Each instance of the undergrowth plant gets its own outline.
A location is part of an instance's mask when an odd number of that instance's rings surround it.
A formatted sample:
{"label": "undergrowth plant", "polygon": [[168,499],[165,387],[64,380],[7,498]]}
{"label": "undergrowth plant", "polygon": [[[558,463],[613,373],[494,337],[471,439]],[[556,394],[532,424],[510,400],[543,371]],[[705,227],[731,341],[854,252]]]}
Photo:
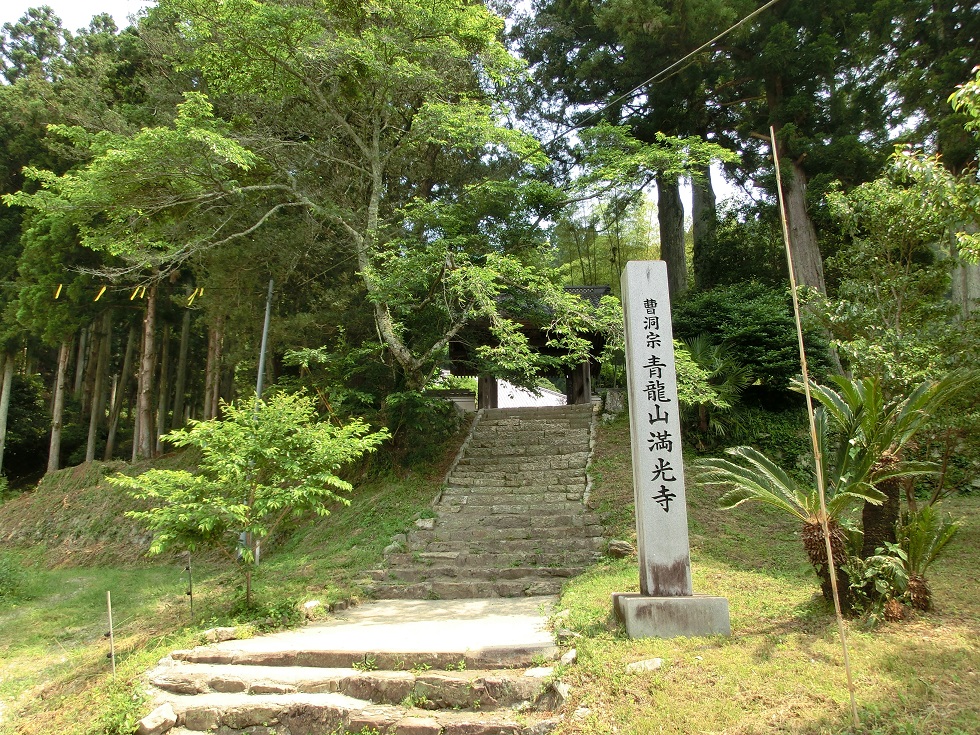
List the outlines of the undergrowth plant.
{"label": "undergrowth plant", "polygon": [[17,598],[23,595],[26,576],[21,564],[12,555],[0,552],[0,602]]}
{"label": "undergrowth plant", "polygon": [[136,477],[118,475],[110,480],[137,498],[148,500],[155,506],[146,511],[133,511],[128,514],[145,522],[154,535],[149,551],[152,556],[173,548],[216,547],[237,558],[245,579],[246,606],[252,603],[252,571],[258,561],[259,543],[275,531],[286,518],[312,512],[321,517],[330,513],[327,504],[332,501],[347,505],[350,501],[343,495],[353,487],[335,473],[342,467],[374,449],[390,435],[385,429],[373,433],[365,422],[356,419],[342,426],[316,421],[313,402],[307,395],[278,393],[266,401],[257,399],[223,406],[223,419],[192,423],[189,428],[172,432],[164,437],[167,442],[178,447],[196,446],[202,454],[198,472],[152,469]]}

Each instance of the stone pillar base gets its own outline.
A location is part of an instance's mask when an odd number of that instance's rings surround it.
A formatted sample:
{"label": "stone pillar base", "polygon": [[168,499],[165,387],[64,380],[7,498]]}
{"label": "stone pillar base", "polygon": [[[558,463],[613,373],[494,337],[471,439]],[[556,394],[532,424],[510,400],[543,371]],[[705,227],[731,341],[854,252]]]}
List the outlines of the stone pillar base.
{"label": "stone pillar base", "polygon": [[704,595],[669,597],[651,597],[636,593],[614,593],[612,597],[614,610],[617,617],[625,626],[627,634],[630,638],[656,637],[663,638],[720,635],[732,635],[727,598]]}

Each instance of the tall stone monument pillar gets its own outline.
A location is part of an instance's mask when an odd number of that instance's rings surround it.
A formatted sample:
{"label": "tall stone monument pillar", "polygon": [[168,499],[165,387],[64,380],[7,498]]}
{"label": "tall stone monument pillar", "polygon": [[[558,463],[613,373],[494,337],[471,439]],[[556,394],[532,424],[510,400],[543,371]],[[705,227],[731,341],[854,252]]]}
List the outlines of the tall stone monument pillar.
{"label": "tall stone monument pillar", "polygon": [[640,593],[614,593],[612,602],[630,637],[662,637],[731,634],[727,599],[694,594],[692,587],[683,460],[681,448],[680,421],[666,265],[664,261],[629,261],[621,281],[625,323],[626,361],[640,580]]}

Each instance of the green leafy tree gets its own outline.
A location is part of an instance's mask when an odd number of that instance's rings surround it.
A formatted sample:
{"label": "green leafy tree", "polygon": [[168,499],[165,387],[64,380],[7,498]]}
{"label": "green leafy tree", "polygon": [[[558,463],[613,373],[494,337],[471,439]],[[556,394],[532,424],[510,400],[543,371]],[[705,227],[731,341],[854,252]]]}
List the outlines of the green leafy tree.
{"label": "green leafy tree", "polygon": [[980,151],[977,139],[969,135],[966,125],[971,118],[968,109],[949,106],[946,101],[952,90],[975,72],[978,62],[977,49],[980,42],[980,19],[975,6],[950,0],[888,0],[877,3],[881,13],[873,27],[888,38],[893,51],[885,60],[882,71],[902,115],[905,140],[926,145],[941,158],[943,166],[955,176],[976,168]]}
{"label": "green leafy tree", "polygon": [[[889,395],[904,394],[925,379],[940,377],[956,364],[957,355],[968,354],[969,335],[953,318],[958,311],[948,298],[953,261],[943,255],[950,237],[952,221],[948,206],[928,206],[935,195],[930,189],[943,183],[921,173],[910,177],[905,152],[898,154],[888,175],[845,192],[837,190],[827,196],[828,206],[845,234],[845,246],[828,262],[838,280],[832,297],[815,296],[810,302],[810,312],[819,315],[847,366],[855,375],[878,378]],[[943,168],[933,170],[944,180],[951,176]]]}
{"label": "green leafy tree", "polygon": [[172,40],[190,68],[206,79],[211,99],[189,93],[172,125],[148,127],[124,139],[105,133],[89,136],[76,128],[61,130],[78,146],[89,148],[91,163],[63,177],[35,171],[45,190],[16,203],[40,208],[69,210],[78,219],[84,243],[127,258],[130,268],[157,278],[184,262],[265,236],[271,222],[306,225],[308,236],[296,239],[331,242],[331,261],[320,268],[347,272],[359,285],[358,308],[368,310],[374,325],[363,338],[378,341],[408,390],[421,390],[467,323],[483,321],[499,344],[481,355],[486,364],[504,374],[532,374],[537,366],[515,323],[498,308],[502,292],[529,294],[549,307],[552,339],[579,360],[587,343],[574,335],[586,312],[563,292],[536,248],[541,234],[531,225],[556,203],[556,192],[533,177],[547,162],[533,139],[509,125],[497,87],[520,67],[498,40],[503,22],[481,5],[458,1],[434,5],[413,0],[387,0],[369,7],[313,3],[217,3],[210,0],[165,0],[153,17],[179,17]]}
{"label": "green leafy tree", "polygon": [[[350,503],[343,494],[352,491],[352,485],[337,474],[340,469],[375,448],[389,436],[385,430],[374,432],[359,419],[340,426],[316,421],[313,400],[304,395],[279,393],[266,400],[250,400],[223,406],[223,419],[192,423],[190,427],[169,433],[164,440],[177,447],[197,447],[203,455],[197,472],[152,469],[135,477],[117,475],[110,482],[155,505],[150,510],[130,512],[132,516],[145,522],[154,535],[149,554],[158,554],[173,548],[219,547],[231,555],[237,551],[245,578],[246,602],[251,604],[251,578],[261,540],[273,533],[287,518],[310,513],[327,516],[330,502]],[[239,543],[239,534],[244,534],[244,543]]]}
{"label": "green leafy tree", "polygon": [[[716,92],[726,68],[717,55],[707,51],[665,77],[649,82],[650,76],[702,44],[749,9],[748,4],[723,0],[686,0],[678,3],[659,0],[605,0],[583,3],[576,0],[535,0],[531,5],[534,15],[519,19],[514,33],[523,55],[530,61],[536,82],[530,107],[539,115],[565,126],[571,121],[586,122],[594,118],[631,126],[638,140],[655,147],[659,136],[709,138],[729,146],[732,115],[730,106],[721,104]],[[659,230],[662,258],[667,262],[671,293],[680,293],[687,288],[684,218],[678,183],[680,176],[693,178],[693,244],[695,269],[704,253],[712,247],[716,216],[715,200],[705,162],[681,172],[672,167],[652,171],[650,182],[657,187]]]}

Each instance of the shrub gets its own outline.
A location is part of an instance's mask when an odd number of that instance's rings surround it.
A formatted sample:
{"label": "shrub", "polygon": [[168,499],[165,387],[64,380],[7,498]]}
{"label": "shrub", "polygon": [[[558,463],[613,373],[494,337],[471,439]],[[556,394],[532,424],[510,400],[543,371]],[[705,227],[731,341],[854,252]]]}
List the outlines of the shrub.
{"label": "shrub", "polygon": [[22,596],[26,579],[26,575],[21,565],[12,555],[0,553],[0,600],[16,599]]}
{"label": "shrub", "polygon": [[[790,381],[800,373],[798,344],[790,299],[785,291],[753,282],[748,282],[687,294],[674,305],[673,321],[675,338],[692,339],[701,335],[714,344],[723,345],[732,360],[744,366],[763,384],[781,390],[788,388]],[[825,339],[813,331],[805,331],[805,338],[812,375],[818,376],[826,370],[828,349]]]}
{"label": "shrub", "polygon": [[286,518],[312,512],[322,516],[328,514],[327,502],[350,503],[341,493],[350,492],[352,485],[335,474],[342,467],[374,449],[389,436],[386,430],[371,433],[367,424],[356,419],[343,427],[316,421],[313,400],[304,395],[279,393],[269,399],[222,405],[224,419],[192,423],[189,428],[172,432],[163,438],[172,445],[198,447],[202,453],[199,472],[152,469],[134,478],[121,475],[108,479],[137,498],[150,500],[156,507],[128,514],[145,522],[154,534],[149,553],[157,554],[172,548],[216,547],[238,556],[245,577],[246,604],[251,605],[251,573],[260,541],[273,533]]}

